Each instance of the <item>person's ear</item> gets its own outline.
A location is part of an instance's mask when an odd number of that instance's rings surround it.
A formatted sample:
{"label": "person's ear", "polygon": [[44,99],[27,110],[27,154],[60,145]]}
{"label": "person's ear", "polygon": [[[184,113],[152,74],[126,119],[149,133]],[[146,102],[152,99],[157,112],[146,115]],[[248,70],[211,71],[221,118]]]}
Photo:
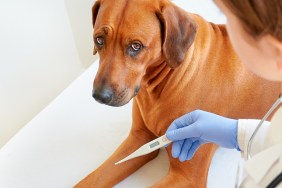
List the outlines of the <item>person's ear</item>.
{"label": "person's ear", "polygon": [[270,43],[274,50],[274,54],[276,63],[278,69],[282,74],[282,42],[272,36],[268,36],[267,39],[269,43]]}
{"label": "person's ear", "polygon": [[281,51],[277,53],[279,53],[277,57],[276,62],[278,68],[281,73],[282,73],[282,50],[279,50]]}
{"label": "person's ear", "polygon": [[281,73],[282,73],[282,42],[278,42],[280,43],[276,45],[278,45],[276,49],[277,49],[277,53],[276,62],[278,68]]}
{"label": "person's ear", "polygon": [[282,42],[281,42],[277,40],[275,41],[276,55],[276,64],[281,73],[282,73]]}

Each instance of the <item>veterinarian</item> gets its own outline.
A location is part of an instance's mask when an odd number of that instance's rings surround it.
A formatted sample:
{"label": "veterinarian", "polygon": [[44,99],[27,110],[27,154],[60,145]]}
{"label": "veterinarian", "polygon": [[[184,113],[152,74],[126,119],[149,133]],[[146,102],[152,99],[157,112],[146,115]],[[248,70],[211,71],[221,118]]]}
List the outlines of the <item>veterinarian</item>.
{"label": "veterinarian", "polygon": [[[177,158],[181,161],[190,160],[201,145],[207,143],[214,143],[226,148],[237,149],[246,160],[244,168],[244,176],[240,187],[282,187],[282,107],[277,107],[273,106],[274,114],[270,122],[261,120],[245,119],[236,120],[227,118],[211,113],[199,110],[193,111],[177,119],[171,124],[166,133],[167,137],[173,141],[172,150],[173,157]],[[234,48],[245,65],[256,74],[266,79],[281,82],[282,86],[282,0],[257,0],[255,3],[251,0],[215,0],[215,2],[226,16],[227,20],[227,29],[231,39]],[[279,104],[282,101],[278,98],[275,104]]]}

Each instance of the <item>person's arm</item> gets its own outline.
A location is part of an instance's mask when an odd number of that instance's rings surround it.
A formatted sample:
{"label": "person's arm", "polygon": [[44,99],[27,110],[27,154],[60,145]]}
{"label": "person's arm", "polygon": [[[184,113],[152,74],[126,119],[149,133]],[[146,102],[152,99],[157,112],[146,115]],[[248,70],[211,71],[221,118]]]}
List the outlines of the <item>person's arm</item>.
{"label": "person's arm", "polygon": [[[251,119],[239,119],[238,122],[238,128],[237,135],[238,145],[240,149],[241,153],[241,156],[246,159],[247,159],[247,151],[248,143],[252,135],[260,121],[261,120]],[[265,148],[263,148],[265,140],[265,136],[268,128],[271,122],[265,121],[262,125],[254,138],[252,145],[251,155],[253,155],[263,150]]]}

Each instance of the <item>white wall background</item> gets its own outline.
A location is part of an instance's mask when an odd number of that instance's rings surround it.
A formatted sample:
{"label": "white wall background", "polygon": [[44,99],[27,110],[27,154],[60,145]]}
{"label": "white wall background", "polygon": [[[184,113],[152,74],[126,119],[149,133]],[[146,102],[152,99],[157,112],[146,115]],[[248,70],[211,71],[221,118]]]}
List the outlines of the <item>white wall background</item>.
{"label": "white wall background", "polygon": [[[23,126],[40,111],[70,83],[75,78],[82,73],[83,69],[93,62],[92,47],[89,50],[89,44],[81,44],[86,41],[89,34],[91,39],[89,42],[92,43],[91,6],[89,7],[90,2],[81,1],[47,0],[0,0],[0,147]],[[80,26],[76,19],[72,25],[69,23],[68,11],[72,13],[71,17],[74,19],[78,13],[84,13],[82,18],[78,16]],[[80,36],[80,41],[78,38],[77,30],[73,31],[71,28],[80,28],[84,26],[85,36]],[[66,9],[66,7],[70,7],[73,5],[78,11]],[[76,52],[79,47],[81,52],[84,51],[83,55]],[[74,3],[80,2],[80,6],[75,5]],[[89,26],[85,30],[85,24]]]}
{"label": "white wall background", "polygon": [[94,59],[92,55],[93,49],[93,40],[92,31],[93,33],[92,19],[91,14],[92,16],[92,7],[94,3],[95,0],[65,0],[65,4],[67,9],[68,16],[70,21],[71,27],[75,42],[77,51],[78,53],[83,67],[86,68],[92,63]]}
{"label": "white wall background", "polygon": [[226,23],[226,18],[213,2],[213,0],[172,0],[173,2],[182,8],[190,12],[198,14],[203,17],[208,21],[221,24],[222,23]]}
{"label": "white wall background", "polygon": [[[28,122],[61,92],[67,85],[84,71],[95,59],[92,55],[92,51],[93,45],[92,40],[91,10],[94,0],[0,0],[0,148],[22,127]],[[188,11],[200,14],[210,21],[221,23],[225,23],[225,18],[215,6],[211,0],[174,0],[175,3]]]}

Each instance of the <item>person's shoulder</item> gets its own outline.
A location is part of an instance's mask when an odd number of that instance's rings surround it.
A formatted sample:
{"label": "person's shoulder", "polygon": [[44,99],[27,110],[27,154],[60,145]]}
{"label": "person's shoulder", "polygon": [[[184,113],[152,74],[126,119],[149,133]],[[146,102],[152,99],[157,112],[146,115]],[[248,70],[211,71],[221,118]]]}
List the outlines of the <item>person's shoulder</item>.
{"label": "person's shoulder", "polygon": [[282,143],[282,139],[281,135],[282,131],[282,107],[280,107],[275,113],[272,118],[271,121],[271,125],[268,130],[267,133],[266,139],[265,146],[269,147],[272,146]]}
{"label": "person's shoulder", "polygon": [[278,114],[282,115],[282,104],[275,113],[275,115]]}
{"label": "person's shoulder", "polygon": [[[282,124],[282,106],[280,106],[276,111],[273,116],[271,120],[271,124]],[[282,126],[279,126],[281,129],[282,131]]]}

